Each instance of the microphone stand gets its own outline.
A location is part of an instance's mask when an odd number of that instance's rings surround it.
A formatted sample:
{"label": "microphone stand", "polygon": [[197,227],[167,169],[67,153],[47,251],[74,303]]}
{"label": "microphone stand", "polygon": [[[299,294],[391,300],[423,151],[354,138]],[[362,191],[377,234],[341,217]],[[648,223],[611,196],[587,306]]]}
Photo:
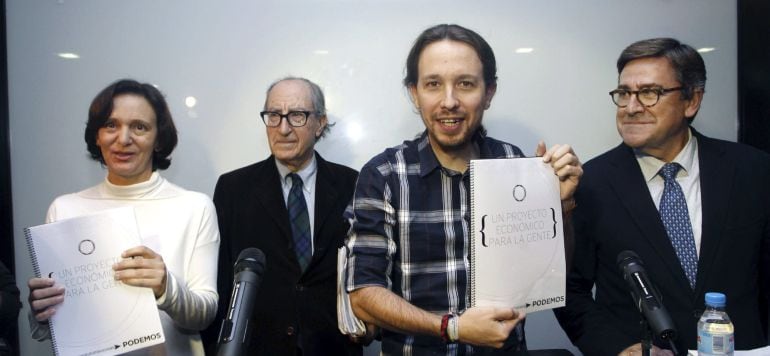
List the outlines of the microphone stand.
{"label": "microphone stand", "polygon": [[[640,325],[642,333],[642,338],[641,342],[642,350],[642,356],[651,356],[652,346],[652,340],[653,336],[651,328],[646,318],[642,312],[641,317]],[[679,356],[680,354],[677,349],[673,338],[665,338],[668,340],[671,350],[675,355]]]}
{"label": "microphone stand", "polygon": [[645,313],[641,313],[641,318],[640,325],[642,333],[642,338],[641,342],[642,350],[642,356],[651,356],[652,344],[652,331],[648,322],[644,314]]}

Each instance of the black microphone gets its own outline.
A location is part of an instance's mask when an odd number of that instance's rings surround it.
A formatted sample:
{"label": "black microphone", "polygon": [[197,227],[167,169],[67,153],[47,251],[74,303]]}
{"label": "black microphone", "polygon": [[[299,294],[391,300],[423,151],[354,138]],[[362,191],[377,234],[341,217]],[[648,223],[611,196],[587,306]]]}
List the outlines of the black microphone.
{"label": "black microphone", "polygon": [[254,309],[256,294],[265,265],[265,257],[262,251],[256,248],[245,248],[239,255],[234,267],[235,274],[230,302],[226,316],[222,323],[218,340],[218,347],[217,356],[242,355],[249,322],[249,317]]}
{"label": "black microphone", "polygon": [[621,252],[617,258],[617,263],[624,278],[628,284],[635,304],[646,319],[655,335],[659,336],[662,340],[668,340],[673,345],[673,341],[677,336],[677,332],[670,316],[665,307],[661,301],[661,297],[657,290],[649,279],[646,273],[641,260],[635,252],[626,250]]}

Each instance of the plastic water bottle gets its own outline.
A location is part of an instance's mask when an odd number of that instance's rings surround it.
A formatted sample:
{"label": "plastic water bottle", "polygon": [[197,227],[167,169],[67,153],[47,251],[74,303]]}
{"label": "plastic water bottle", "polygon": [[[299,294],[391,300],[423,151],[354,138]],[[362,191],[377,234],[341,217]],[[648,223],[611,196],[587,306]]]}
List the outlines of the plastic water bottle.
{"label": "plastic water bottle", "polygon": [[699,356],[722,355],[734,355],[734,327],[725,311],[726,300],[726,296],[721,293],[710,292],[705,294],[705,300],[706,308],[698,323],[698,338],[697,343]]}

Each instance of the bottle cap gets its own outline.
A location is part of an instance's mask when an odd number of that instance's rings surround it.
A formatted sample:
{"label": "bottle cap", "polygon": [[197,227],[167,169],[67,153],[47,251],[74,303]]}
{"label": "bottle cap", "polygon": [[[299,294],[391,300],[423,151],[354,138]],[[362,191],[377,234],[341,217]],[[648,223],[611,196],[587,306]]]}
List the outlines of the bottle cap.
{"label": "bottle cap", "polygon": [[706,305],[714,306],[717,307],[721,307],[725,306],[726,302],[726,297],[723,293],[711,292],[710,292],[705,294],[705,301]]}

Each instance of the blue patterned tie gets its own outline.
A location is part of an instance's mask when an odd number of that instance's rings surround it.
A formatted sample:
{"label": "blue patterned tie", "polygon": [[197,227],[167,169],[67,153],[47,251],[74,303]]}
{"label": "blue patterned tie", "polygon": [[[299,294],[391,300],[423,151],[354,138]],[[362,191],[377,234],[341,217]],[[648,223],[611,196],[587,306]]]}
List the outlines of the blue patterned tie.
{"label": "blue patterned tie", "polygon": [[665,184],[660,204],[660,216],[677,255],[692,288],[694,288],[697,274],[697,266],[698,260],[692,228],[689,216],[685,197],[681,187],[675,180],[676,175],[681,167],[678,163],[667,163],[660,169],[659,173],[664,179]]}
{"label": "blue patterned tie", "polygon": [[311,240],[311,234],[307,206],[302,189],[303,183],[300,177],[294,173],[287,174],[291,178],[292,184],[288,198],[288,208],[294,244],[295,252],[302,271],[304,272],[308,265],[312,257]]}

